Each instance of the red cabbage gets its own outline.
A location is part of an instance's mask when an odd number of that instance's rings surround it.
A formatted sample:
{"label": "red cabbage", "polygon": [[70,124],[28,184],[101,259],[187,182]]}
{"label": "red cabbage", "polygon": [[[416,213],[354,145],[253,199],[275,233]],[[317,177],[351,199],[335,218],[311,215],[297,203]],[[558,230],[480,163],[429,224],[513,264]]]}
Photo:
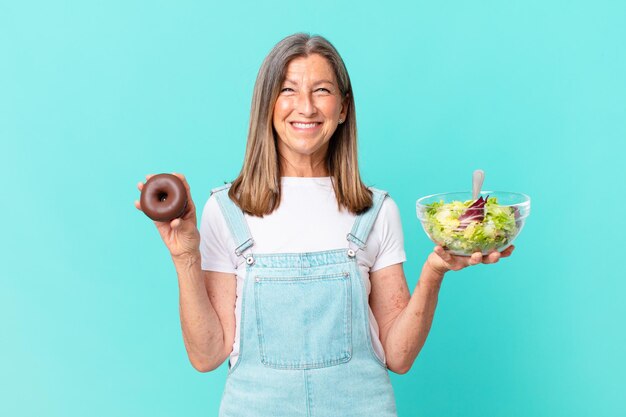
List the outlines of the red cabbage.
{"label": "red cabbage", "polygon": [[467,228],[472,221],[481,222],[484,220],[485,210],[485,205],[489,196],[487,196],[484,200],[482,196],[469,206],[464,213],[459,216],[460,223],[456,230],[463,230]]}

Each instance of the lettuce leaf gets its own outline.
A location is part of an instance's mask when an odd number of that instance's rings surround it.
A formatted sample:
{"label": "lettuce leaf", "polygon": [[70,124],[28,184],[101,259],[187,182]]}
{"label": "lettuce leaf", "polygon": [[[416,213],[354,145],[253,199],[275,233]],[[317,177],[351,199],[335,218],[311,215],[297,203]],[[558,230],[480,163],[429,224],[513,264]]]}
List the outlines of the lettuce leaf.
{"label": "lettuce leaf", "polygon": [[518,211],[514,207],[498,205],[497,198],[488,196],[484,200],[481,196],[478,200],[456,201],[444,204],[443,200],[427,205],[425,227],[426,231],[433,240],[444,247],[468,254],[476,251],[487,252],[504,246],[515,237],[521,224]]}

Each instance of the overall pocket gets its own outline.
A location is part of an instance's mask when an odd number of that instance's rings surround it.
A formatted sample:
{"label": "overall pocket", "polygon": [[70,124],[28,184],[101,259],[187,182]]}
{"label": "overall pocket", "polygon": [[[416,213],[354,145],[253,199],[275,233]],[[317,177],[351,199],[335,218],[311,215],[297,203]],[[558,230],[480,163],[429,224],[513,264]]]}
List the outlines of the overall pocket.
{"label": "overall pocket", "polygon": [[350,360],[352,351],[351,336],[351,288],[350,273],[342,272],[336,274],[286,277],[280,276],[256,276],[254,284],[255,304],[261,361],[266,366],[279,369],[305,369],[332,366]]}

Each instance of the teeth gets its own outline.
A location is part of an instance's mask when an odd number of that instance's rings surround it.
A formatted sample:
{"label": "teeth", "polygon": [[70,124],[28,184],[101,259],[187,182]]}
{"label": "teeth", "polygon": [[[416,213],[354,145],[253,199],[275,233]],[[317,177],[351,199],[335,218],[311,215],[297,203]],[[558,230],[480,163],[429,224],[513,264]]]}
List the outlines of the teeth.
{"label": "teeth", "polygon": [[303,129],[315,127],[318,123],[292,123],[295,127],[300,128],[305,128]]}

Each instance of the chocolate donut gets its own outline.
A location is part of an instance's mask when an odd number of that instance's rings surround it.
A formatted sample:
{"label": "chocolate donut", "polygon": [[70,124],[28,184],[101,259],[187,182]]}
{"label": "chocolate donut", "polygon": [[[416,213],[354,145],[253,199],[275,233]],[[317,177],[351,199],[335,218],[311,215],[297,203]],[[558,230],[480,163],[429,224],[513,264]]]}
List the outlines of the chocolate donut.
{"label": "chocolate donut", "polygon": [[177,177],[171,174],[162,173],[151,177],[144,185],[141,192],[140,203],[143,212],[152,220],[161,222],[170,221],[183,215],[187,206],[188,199],[184,183]]}

